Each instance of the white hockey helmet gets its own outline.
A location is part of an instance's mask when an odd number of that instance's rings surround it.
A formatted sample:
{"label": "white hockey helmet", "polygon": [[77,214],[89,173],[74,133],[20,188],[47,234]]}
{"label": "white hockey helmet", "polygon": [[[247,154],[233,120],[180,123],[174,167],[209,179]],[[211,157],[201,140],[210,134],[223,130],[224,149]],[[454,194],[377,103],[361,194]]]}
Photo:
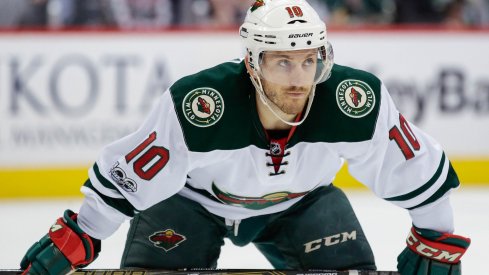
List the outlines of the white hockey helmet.
{"label": "white hockey helmet", "polygon": [[333,63],[333,54],[331,45],[327,40],[327,35],[326,26],[317,13],[305,0],[256,0],[254,4],[248,11],[244,22],[241,26],[239,31],[247,50],[249,64],[251,68],[257,72],[260,72],[261,54],[266,51],[291,51],[317,48],[319,56],[318,68],[316,78],[316,84],[326,80],[329,76]]}
{"label": "white hockey helmet", "polygon": [[[305,120],[309,112],[314,97],[316,84],[323,82],[329,78],[333,64],[333,53],[331,45],[327,40],[326,26],[314,9],[304,0],[256,0],[252,7],[248,11],[246,17],[239,31],[247,51],[247,61],[254,74],[250,78],[264,104],[283,122],[290,125],[299,125]],[[313,80],[306,80],[311,87],[307,108],[302,120],[298,122],[285,121],[272,107],[272,102],[267,97],[263,89],[261,78],[266,78],[261,67],[264,53],[268,52],[285,51],[289,53],[310,49],[317,49],[317,61]]]}

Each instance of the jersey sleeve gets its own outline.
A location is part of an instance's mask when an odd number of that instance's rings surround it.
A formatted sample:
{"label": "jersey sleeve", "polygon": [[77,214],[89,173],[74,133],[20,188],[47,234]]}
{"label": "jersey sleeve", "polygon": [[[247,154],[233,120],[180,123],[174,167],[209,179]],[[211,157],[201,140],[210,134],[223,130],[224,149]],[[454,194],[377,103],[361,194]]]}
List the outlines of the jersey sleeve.
{"label": "jersey sleeve", "polygon": [[448,197],[451,189],[459,186],[458,178],[440,144],[427,134],[405,119],[395,106],[385,87],[382,83],[380,106],[374,133],[370,142],[366,145],[367,149],[359,154],[346,156],[350,174],[358,180],[366,185],[378,196],[403,208],[408,209],[415,225],[424,228],[447,232],[453,232],[453,219]]}
{"label": "jersey sleeve", "polygon": [[89,178],[82,188],[85,198],[79,214],[79,224],[88,234],[94,237],[103,239],[111,235],[125,219],[131,218],[134,214],[151,206],[175,194],[183,188],[189,168],[189,152],[185,142],[180,124],[177,117],[170,92],[166,90],[139,129],[133,133],[103,148],[97,161],[89,171]]}

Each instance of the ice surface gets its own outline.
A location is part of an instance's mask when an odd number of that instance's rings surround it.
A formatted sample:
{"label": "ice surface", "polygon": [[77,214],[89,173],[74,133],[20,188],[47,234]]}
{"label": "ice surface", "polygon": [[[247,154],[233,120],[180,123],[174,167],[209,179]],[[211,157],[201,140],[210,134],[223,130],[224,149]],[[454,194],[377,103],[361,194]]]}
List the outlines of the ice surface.
{"label": "ice surface", "polygon": [[[61,215],[66,207],[77,211],[82,201],[78,199],[58,199],[54,200],[0,200],[0,215],[1,219],[0,234],[0,269],[10,269],[19,268],[19,263],[26,250],[45,233],[57,217]],[[411,224],[409,216],[406,211],[376,197],[369,191],[345,190],[354,208],[374,251],[379,270],[396,270],[396,257],[404,247],[404,241]],[[482,274],[488,274],[486,261],[489,256],[487,248],[489,247],[489,187],[463,187],[453,192],[451,201],[454,212],[456,233],[472,238],[472,244],[463,259],[463,270],[465,275]],[[271,266],[261,254],[251,245],[243,247],[235,247],[227,239],[218,263],[218,268],[271,268]],[[98,259],[88,267],[92,268],[117,268],[122,254],[128,224],[124,224],[117,233],[104,241],[102,251]]]}

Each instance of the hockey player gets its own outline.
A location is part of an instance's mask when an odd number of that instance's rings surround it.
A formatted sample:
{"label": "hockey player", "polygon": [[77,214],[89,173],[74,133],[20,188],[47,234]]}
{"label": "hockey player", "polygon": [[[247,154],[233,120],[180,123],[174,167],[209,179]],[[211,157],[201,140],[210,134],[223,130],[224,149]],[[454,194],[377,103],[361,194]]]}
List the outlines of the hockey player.
{"label": "hockey player", "polygon": [[255,244],[276,269],[376,270],[373,253],[350,204],[343,192],[331,183],[346,159],[351,174],[380,197],[408,210],[413,224],[407,239],[407,247],[398,258],[398,270],[403,274],[461,274],[460,260],[471,240],[454,234],[452,211],[449,201],[450,190],[459,186],[458,178],[442,148],[435,140],[410,123],[399,113],[381,80],[367,72],[335,64],[325,25],[308,3],[302,0],[258,0],[249,10],[239,33],[247,49],[244,60],[227,62],[178,80],[163,94],[145,121],[136,132],[105,147],[89,172],[89,178],[82,188],[85,198],[78,215],[68,209],[43,238],[29,249],[20,264],[27,274],[61,274],[90,264],[98,255],[102,240],[114,233],[123,221],[132,219],[121,264],[122,268],[167,269],[190,268],[215,268],[224,238],[229,238],[237,245]]}

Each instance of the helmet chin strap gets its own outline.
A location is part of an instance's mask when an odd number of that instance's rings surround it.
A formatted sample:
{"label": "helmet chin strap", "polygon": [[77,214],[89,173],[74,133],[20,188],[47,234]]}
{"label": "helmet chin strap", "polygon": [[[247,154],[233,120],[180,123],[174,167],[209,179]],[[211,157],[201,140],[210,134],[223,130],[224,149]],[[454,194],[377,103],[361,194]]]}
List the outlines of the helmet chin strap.
{"label": "helmet chin strap", "polygon": [[287,121],[280,116],[274,109],[272,106],[273,105],[277,106],[265,95],[261,81],[258,76],[256,80],[250,73],[250,79],[258,93],[262,102],[279,120],[288,125],[293,126],[297,126],[303,123],[307,117],[311,108],[313,100],[315,93],[316,85],[314,84],[311,89],[311,91],[308,98],[308,101],[305,113],[301,121],[295,122],[291,122]]}

